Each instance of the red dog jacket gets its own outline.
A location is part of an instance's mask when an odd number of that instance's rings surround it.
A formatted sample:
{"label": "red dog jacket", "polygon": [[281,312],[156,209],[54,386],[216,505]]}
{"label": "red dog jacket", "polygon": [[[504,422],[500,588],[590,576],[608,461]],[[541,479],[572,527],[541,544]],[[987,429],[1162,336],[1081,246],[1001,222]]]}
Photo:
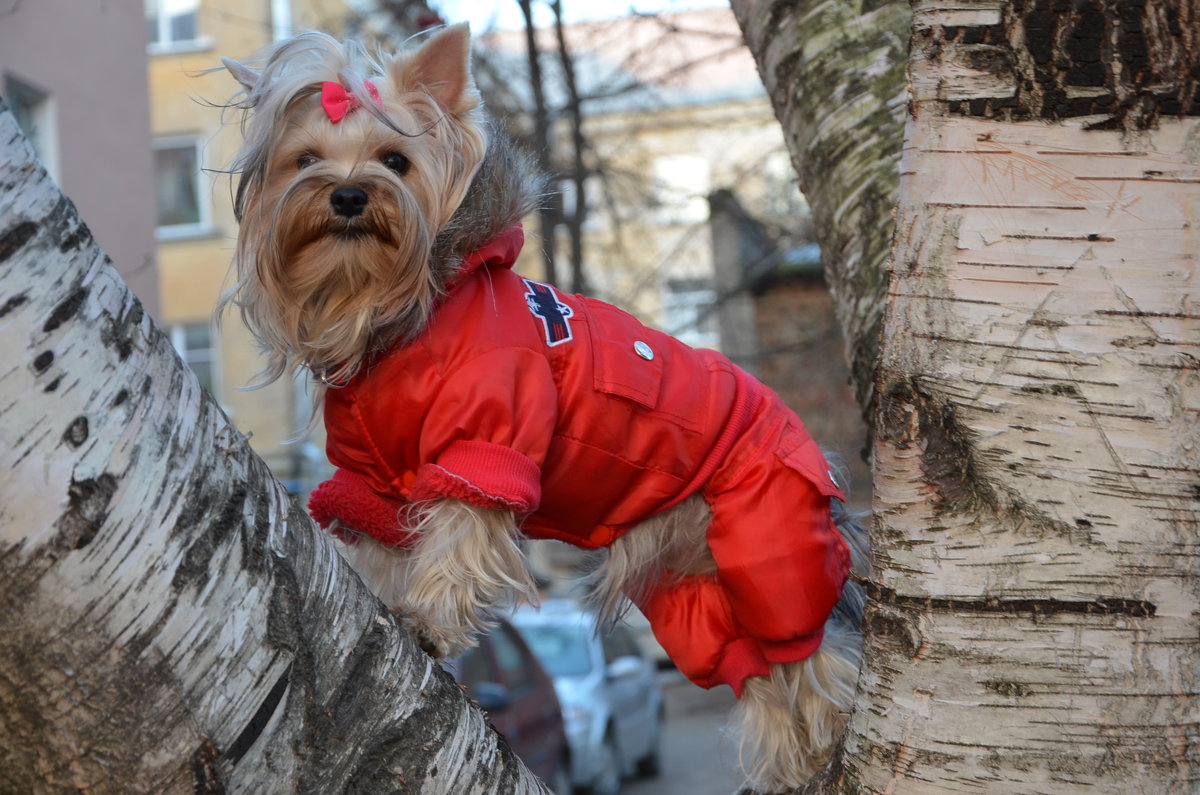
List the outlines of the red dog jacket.
{"label": "red dog jacket", "polygon": [[418,339],[380,356],[344,387],[330,389],[324,398],[328,458],[340,469],[313,493],[309,510],[324,527],[336,519],[389,545],[404,545],[403,506],[422,500],[448,498],[519,513],[524,534],[590,548],[604,547],[642,521],[699,491],[714,513],[708,537],[718,574],[669,581],[638,600],[660,642],[686,676],[705,688],[727,682],[739,695],[744,677],[767,674],[770,664],[805,659],[819,646],[824,622],[839,597],[849,568],[849,552],[830,518],[830,497],[845,499],[830,477],[823,455],[794,414],[772,392],[714,350],[695,350],[604,303],[524,279],[510,269],[524,241],[516,226],[472,254]]}

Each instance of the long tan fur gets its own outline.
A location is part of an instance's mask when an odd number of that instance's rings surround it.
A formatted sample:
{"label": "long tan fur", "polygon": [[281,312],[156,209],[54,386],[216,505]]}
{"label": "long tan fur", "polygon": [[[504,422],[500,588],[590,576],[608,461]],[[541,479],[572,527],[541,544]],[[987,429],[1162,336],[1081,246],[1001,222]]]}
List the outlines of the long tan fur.
{"label": "long tan fur", "polygon": [[[861,586],[849,582],[827,624],[823,643],[811,657],[797,662],[774,666],[769,677],[749,677],[732,719],[739,738],[739,762],[750,786],[759,793],[789,792],[802,786],[827,762],[843,730],[854,696],[861,658],[860,625],[865,598]],[[599,565],[590,577],[590,597],[604,622],[616,622],[627,607],[658,581],[714,574],[717,568],[705,541],[712,514],[701,497],[693,496],[674,508],[653,517],[617,539],[601,556]],[[851,549],[854,570],[863,573],[867,567],[865,531],[835,502],[834,519]]]}
{"label": "long tan fur", "polygon": [[364,535],[344,552],[349,561],[371,589],[384,603],[398,611],[404,624],[415,633],[425,649],[435,656],[456,656],[475,644],[477,636],[493,625],[493,610],[537,601],[536,587],[519,543],[519,532],[513,512],[480,508],[452,500],[440,500],[418,506],[407,525],[417,538],[412,548],[400,549],[384,546]]}

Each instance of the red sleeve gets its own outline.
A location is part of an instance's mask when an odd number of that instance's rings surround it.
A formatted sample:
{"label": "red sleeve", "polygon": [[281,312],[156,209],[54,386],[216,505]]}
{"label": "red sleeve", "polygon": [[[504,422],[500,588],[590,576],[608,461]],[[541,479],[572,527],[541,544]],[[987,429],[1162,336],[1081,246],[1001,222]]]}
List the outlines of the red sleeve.
{"label": "red sleeve", "polygon": [[411,494],[414,500],[447,497],[483,507],[507,509],[526,514],[536,510],[541,498],[540,475],[557,419],[557,391],[545,356],[525,348],[494,349],[465,363],[445,378],[420,428],[419,457],[423,464],[417,471]]}
{"label": "red sleeve", "polygon": [[738,471],[737,477],[714,502],[714,518],[707,538],[735,619],[748,635],[762,642],[786,645],[820,630],[838,600],[849,569],[849,550],[830,517],[830,499],[842,495],[829,476],[819,449],[804,432],[785,426],[772,451],[756,457]]}

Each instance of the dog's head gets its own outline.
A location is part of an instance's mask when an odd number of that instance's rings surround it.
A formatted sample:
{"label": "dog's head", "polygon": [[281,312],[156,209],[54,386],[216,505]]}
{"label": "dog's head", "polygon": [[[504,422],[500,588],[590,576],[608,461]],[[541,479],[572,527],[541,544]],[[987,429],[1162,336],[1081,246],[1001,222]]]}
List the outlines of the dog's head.
{"label": "dog's head", "polygon": [[234,208],[241,226],[236,254],[237,284],[225,300],[239,304],[247,324],[268,353],[268,381],[301,364],[332,382],[353,376],[372,346],[418,332],[423,325],[446,278],[430,263],[434,242],[462,202],[488,147],[479,98],[469,72],[469,34],[465,24],[436,33],[414,52],[373,58],[358,43],[340,43],[325,34],[307,33],[275,45],[259,70],[227,59],[224,63],[245,90],[235,105],[244,110],[244,144],[234,168],[241,174]]}

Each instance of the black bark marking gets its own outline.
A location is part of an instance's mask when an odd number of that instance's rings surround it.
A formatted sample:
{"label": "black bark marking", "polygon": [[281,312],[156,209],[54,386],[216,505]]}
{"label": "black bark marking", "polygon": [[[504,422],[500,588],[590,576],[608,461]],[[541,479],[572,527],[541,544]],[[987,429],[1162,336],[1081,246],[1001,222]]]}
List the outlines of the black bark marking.
{"label": "black bark marking", "polygon": [[[996,78],[1013,96],[988,96],[947,102],[949,113],[1008,121],[1053,120],[1095,115],[1108,117],[1092,127],[1107,129],[1144,129],[1153,127],[1161,116],[1200,116],[1200,49],[1190,45],[1199,31],[1184,30],[1183,19],[1194,25],[1194,10],[1184,11],[1185,0],[1015,0],[1005,6],[1000,25],[933,27],[919,31],[913,37],[914,50],[931,54],[932,59],[959,63]],[[1006,51],[1006,56],[971,51],[975,44]]]}
{"label": "black bark marking", "polygon": [[83,444],[89,437],[89,423],[86,416],[78,416],[69,424],[63,435],[63,439],[73,448],[77,448]]}
{"label": "black bark marking", "polygon": [[144,316],[144,311],[139,301],[130,294],[129,301],[118,316],[109,318],[106,326],[101,335],[101,339],[104,344],[116,351],[120,360],[125,361],[132,352],[134,347],[133,340],[139,329]]}
{"label": "black bark marking", "polygon": [[[248,491],[245,483],[238,483],[231,494],[225,499],[217,516],[208,521],[204,532],[191,543],[173,577],[172,586],[176,592],[205,581],[211,574],[209,567],[213,556],[231,534],[239,531],[243,525],[243,510]],[[204,473],[197,473],[196,487],[183,499],[193,524],[203,525],[216,498],[205,486]]]}
{"label": "black bark marking", "polygon": [[270,690],[249,722],[223,755],[230,765],[236,765],[244,756],[262,734],[281,702],[290,682],[291,667],[290,664]]}
{"label": "black bark marking", "polygon": [[226,788],[218,770],[217,765],[220,755],[218,748],[211,740],[205,739],[197,750],[190,757],[189,763],[193,778],[193,792],[197,795],[224,795]]}
{"label": "black bark marking", "polygon": [[43,326],[43,332],[48,333],[52,332],[76,315],[88,296],[89,292],[87,288],[81,286],[76,288],[62,301],[56,306]]}
{"label": "black bark marking", "polygon": [[1013,681],[1001,680],[986,680],[981,683],[985,690],[991,691],[1003,696],[1012,697],[1024,697],[1032,694],[1032,689],[1025,684]]}
{"label": "black bark marking", "polygon": [[6,261],[22,248],[36,235],[39,226],[31,221],[25,221],[20,223],[0,236],[0,262]]}
{"label": "black bark marking", "polygon": [[[876,426],[880,440],[903,450],[917,444],[923,447],[920,463],[925,481],[935,488],[938,497],[931,502],[935,515],[958,514],[976,517],[981,515],[994,517],[997,523],[1012,529],[1057,534],[1073,538],[1078,535],[1075,528],[1027,502],[1019,491],[991,481],[982,474],[975,433],[958,419],[953,405],[944,398],[934,397],[921,387],[916,377],[880,386],[880,422]],[[1069,389],[1058,390],[1055,394],[1070,395]],[[906,543],[904,536],[897,535],[896,541]]]}
{"label": "black bark marking", "polygon": [[0,318],[4,317],[11,312],[28,302],[28,297],[24,294],[7,299],[0,308]]}
{"label": "black bark marking", "polygon": [[81,549],[91,543],[107,518],[110,504],[118,486],[118,479],[107,472],[94,479],[73,480],[68,488],[68,509],[57,521],[59,545],[67,549]]}
{"label": "black bark marking", "polygon": [[1078,389],[1073,385],[1069,384],[1059,384],[1040,385],[1025,385],[1020,387],[1020,391],[1031,394],[1046,394],[1056,396],[1067,396],[1078,397],[1080,393]]}
{"label": "black bark marking", "polygon": [[865,634],[870,637],[872,644],[884,644],[896,647],[904,657],[911,659],[915,657],[922,643],[919,631],[909,615],[898,611],[880,609],[874,605],[866,615],[864,626]]}
{"label": "black bark marking", "polygon": [[1000,597],[962,598],[924,597],[898,594],[892,589],[870,584],[869,588],[872,600],[892,607],[920,612],[958,612],[976,614],[1032,615],[1038,618],[1061,614],[1104,615],[1119,615],[1134,618],[1150,618],[1156,615],[1156,605],[1150,601],[1115,597],[1075,600],[1048,598],[1029,598],[1009,599]]}
{"label": "black bark marking", "polygon": [[877,425],[877,432],[882,440],[902,448],[919,441],[908,436],[914,414],[917,422],[919,437],[925,441],[926,449],[920,463],[928,481],[936,486],[941,499],[935,502],[935,510],[939,513],[977,510],[981,503],[996,509],[999,501],[991,487],[978,473],[974,454],[975,444],[971,434],[957,419],[952,405],[938,401],[924,391],[913,381],[904,381],[884,392],[880,400],[882,421]]}
{"label": "black bark marking", "polygon": [[36,357],[33,362],[34,371],[38,374],[44,373],[51,365],[56,357],[52,351],[44,351]]}
{"label": "black bark marking", "polygon": [[114,409],[124,404],[130,396],[129,390],[122,388],[115,397],[111,405]]}
{"label": "black bark marking", "polygon": [[61,375],[50,382],[43,390],[44,393],[52,393],[56,391],[61,384],[62,380]]}
{"label": "black bark marking", "polygon": [[78,221],[77,225],[69,234],[65,235],[59,246],[60,253],[66,253],[80,249],[88,242],[92,239],[91,231],[84,222]]}

